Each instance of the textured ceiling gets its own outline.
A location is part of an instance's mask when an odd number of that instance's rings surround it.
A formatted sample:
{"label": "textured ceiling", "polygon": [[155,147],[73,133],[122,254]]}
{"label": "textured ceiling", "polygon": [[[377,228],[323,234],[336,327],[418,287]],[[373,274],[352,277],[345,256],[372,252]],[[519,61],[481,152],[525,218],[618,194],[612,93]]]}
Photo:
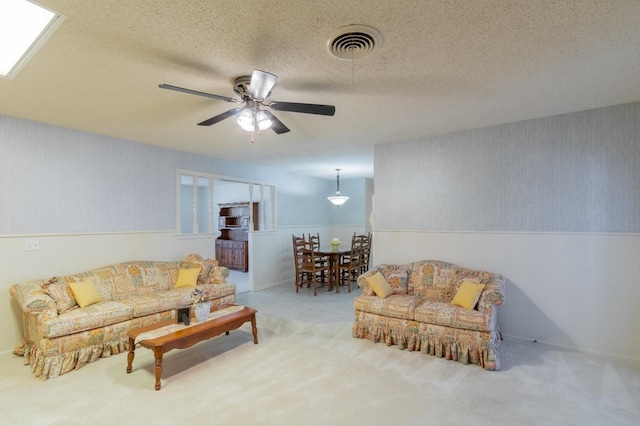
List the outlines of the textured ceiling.
{"label": "textured ceiling", "polygon": [[[140,0],[38,0],[42,4],[68,16],[65,22],[13,80],[0,79],[0,114],[18,117],[163,147],[283,169],[295,173],[334,179],[339,166],[343,178],[373,176],[373,145],[428,136],[625,103],[640,101],[640,0],[519,1],[293,0],[276,1]],[[251,143],[251,134],[241,130],[231,118],[207,128],[195,124],[236,106],[217,100],[159,89],[158,84],[165,83],[234,98],[232,83],[237,76],[250,74],[255,67],[280,76],[269,100],[336,105],[336,115],[329,117],[278,111],[273,113],[292,130],[279,136],[267,129]],[[328,54],[324,44],[335,29],[352,24],[366,24],[381,32],[383,44],[369,56],[355,61],[341,61]]]}

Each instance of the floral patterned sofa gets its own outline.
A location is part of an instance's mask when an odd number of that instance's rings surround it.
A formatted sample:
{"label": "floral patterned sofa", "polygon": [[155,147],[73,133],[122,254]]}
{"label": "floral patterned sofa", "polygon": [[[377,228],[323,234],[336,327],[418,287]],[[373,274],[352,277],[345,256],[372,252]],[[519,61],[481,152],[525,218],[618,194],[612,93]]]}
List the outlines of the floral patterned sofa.
{"label": "floral patterned sofa", "polygon": [[[498,348],[501,336],[497,326],[497,314],[496,307],[504,302],[504,279],[501,275],[479,270],[472,270],[441,261],[423,260],[412,263],[393,265],[379,265],[359,276],[356,283],[363,289],[362,294],[354,299],[355,317],[352,332],[353,338],[366,338],[375,342],[383,341],[388,345],[396,344],[401,348],[467,363],[477,364],[489,370],[499,370]],[[469,302],[467,308],[452,304],[469,288],[475,288],[475,301]],[[389,285],[388,297],[380,296],[376,278],[380,278],[378,271]]]}
{"label": "floral patterned sofa", "polygon": [[[218,266],[217,260],[203,259],[200,255],[191,254],[182,262],[137,261],[114,264],[86,272],[43,280],[37,280],[15,284],[10,289],[10,293],[17,301],[23,312],[24,339],[14,350],[14,354],[23,356],[25,365],[30,364],[35,376],[46,380],[79,368],[100,358],[127,351],[127,332],[132,329],[175,318],[177,308],[190,306],[193,288],[203,289],[207,300],[211,300],[214,306],[226,303],[235,303],[236,286],[225,281],[230,271],[225,267]],[[93,283],[90,287],[98,291],[100,302],[81,308],[77,303],[71,288],[74,283]],[[175,287],[182,269],[191,270],[191,281],[188,286]]]}

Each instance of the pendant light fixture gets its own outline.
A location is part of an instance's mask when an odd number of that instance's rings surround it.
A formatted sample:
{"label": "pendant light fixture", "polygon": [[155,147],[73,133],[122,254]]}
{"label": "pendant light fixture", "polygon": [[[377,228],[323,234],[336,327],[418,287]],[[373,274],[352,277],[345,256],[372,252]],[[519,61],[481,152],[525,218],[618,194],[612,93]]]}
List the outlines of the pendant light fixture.
{"label": "pendant light fixture", "polygon": [[340,206],[344,204],[349,198],[348,196],[341,196],[340,194],[339,179],[339,172],[341,169],[337,168],[339,169],[335,169],[337,172],[337,186],[336,195],[327,197],[328,200],[336,206]]}

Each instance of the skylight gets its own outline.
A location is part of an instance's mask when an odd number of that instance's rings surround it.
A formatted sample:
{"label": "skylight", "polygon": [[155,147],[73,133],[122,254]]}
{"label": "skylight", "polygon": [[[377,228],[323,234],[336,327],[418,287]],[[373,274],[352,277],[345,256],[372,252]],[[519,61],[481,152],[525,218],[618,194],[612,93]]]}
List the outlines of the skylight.
{"label": "skylight", "polygon": [[30,1],[24,0],[0,0],[0,77],[13,78],[59,25],[64,21],[65,17]]}

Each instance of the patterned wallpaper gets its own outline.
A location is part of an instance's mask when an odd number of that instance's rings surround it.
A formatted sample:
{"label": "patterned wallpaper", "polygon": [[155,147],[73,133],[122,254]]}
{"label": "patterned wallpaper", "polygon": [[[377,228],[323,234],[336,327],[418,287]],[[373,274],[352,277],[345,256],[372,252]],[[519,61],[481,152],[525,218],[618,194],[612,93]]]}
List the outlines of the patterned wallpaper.
{"label": "patterned wallpaper", "polygon": [[[361,220],[363,206],[354,202],[341,208],[341,215],[332,215],[332,206],[325,198],[335,191],[335,181],[287,174],[278,170],[234,162],[162,148],[0,115],[0,235],[174,230],[176,226],[175,185],[175,169],[182,169],[275,184],[277,188],[278,226],[354,224],[353,220]],[[352,190],[350,182],[344,180],[344,191]],[[361,190],[356,184],[353,190]]]}
{"label": "patterned wallpaper", "polygon": [[403,229],[461,231],[599,232],[640,232],[640,103],[629,104],[532,120],[400,143],[375,146],[376,224],[377,229],[399,230]]}

